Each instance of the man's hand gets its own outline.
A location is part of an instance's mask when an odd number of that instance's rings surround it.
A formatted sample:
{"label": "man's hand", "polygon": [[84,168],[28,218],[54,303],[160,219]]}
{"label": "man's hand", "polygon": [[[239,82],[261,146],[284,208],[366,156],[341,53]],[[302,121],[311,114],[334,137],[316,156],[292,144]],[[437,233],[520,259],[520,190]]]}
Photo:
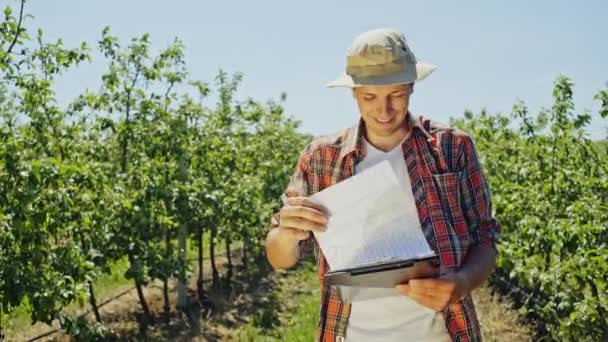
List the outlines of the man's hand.
{"label": "man's hand", "polygon": [[307,239],[310,235],[310,231],[317,231],[322,232],[326,230],[327,216],[324,210],[320,205],[305,197],[291,197],[287,198],[285,206],[279,211],[279,229],[282,230],[282,234],[286,234],[291,237],[296,241]]}
{"label": "man's hand", "polygon": [[471,289],[465,278],[456,272],[445,275],[439,278],[430,278],[412,279],[408,283],[396,285],[396,288],[402,293],[408,296],[418,303],[424,306],[432,309],[438,312],[442,311],[448,306],[457,302],[469,293]]}
{"label": "man's hand", "polygon": [[310,231],[326,231],[327,217],[323,208],[311,200],[305,197],[288,197],[284,206],[280,211],[278,217],[278,224],[269,233],[266,240],[266,246],[267,256],[270,263],[275,269],[284,269],[289,268],[295,265],[299,259],[299,241],[307,239],[310,235]]}
{"label": "man's hand", "polygon": [[396,285],[397,289],[404,294],[409,296],[417,302],[422,305],[437,311],[442,311],[449,305],[455,303],[481,285],[484,281],[488,279],[494,269],[496,260],[496,250],[490,246],[484,245],[478,245],[470,249],[463,265],[458,271],[447,274],[438,278],[413,279],[407,284],[402,284]]}

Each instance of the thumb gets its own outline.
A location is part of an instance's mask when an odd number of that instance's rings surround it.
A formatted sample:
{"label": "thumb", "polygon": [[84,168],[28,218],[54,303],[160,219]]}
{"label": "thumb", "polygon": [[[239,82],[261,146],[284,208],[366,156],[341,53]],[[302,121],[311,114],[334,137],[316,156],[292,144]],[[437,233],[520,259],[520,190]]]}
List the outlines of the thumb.
{"label": "thumb", "polygon": [[310,232],[306,230],[301,230],[297,233],[299,234],[299,239],[301,240],[305,240],[309,238],[310,236]]}
{"label": "thumb", "polygon": [[310,235],[310,231],[301,230],[297,229],[299,230],[296,230],[296,235],[298,239],[299,240],[303,240],[307,239]]}
{"label": "thumb", "polygon": [[403,283],[405,284],[397,284],[395,287],[402,293],[406,295],[410,294],[409,293],[410,288],[409,284]]}

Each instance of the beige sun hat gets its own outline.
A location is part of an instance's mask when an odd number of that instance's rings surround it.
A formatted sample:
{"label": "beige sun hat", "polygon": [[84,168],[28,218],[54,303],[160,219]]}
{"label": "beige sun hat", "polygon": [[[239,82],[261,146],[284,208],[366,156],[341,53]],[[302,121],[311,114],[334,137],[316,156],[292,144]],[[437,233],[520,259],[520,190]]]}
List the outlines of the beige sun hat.
{"label": "beige sun hat", "polygon": [[364,32],[355,38],[347,53],[346,72],[335,80],[325,85],[329,87],[354,87],[366,85],[390,85],[411,83],[423,80],[435,70],[436,66],[431,64],[417,61],[413,53],[410,49],[403,33],[395,29],[389,28],[381,28]]}

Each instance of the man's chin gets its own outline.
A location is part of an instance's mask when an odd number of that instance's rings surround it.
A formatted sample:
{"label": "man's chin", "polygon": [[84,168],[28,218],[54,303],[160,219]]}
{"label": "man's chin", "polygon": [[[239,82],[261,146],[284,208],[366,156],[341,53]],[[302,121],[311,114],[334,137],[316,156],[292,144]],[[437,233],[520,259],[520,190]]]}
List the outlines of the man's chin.
{"label": "man's chin", "polygon": [[399,127],[398,126],[396,127],[374,127],[372,131],[373,131],[374,134],[381,136],[390,136],[395,134]]}

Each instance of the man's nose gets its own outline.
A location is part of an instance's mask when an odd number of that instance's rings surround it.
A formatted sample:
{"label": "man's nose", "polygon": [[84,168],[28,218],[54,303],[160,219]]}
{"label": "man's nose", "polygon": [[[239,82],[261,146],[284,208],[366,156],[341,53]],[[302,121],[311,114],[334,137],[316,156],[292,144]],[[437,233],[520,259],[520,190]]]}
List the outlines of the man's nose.
{"label": "man's nose", "polygon": [[393,107],[392,102],[389,98],[386,98],[381,101],[381,107],[379,108],[381,113],[379,114],[388,114],[392,112],[393,111]]}

